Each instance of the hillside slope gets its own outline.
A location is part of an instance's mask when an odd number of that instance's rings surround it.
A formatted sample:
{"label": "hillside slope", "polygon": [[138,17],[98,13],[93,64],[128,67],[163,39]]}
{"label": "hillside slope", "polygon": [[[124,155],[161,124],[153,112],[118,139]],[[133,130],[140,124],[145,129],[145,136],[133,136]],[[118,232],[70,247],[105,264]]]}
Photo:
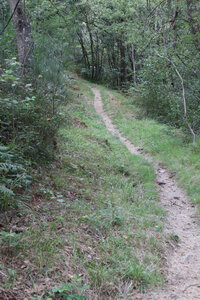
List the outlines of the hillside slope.
{"label": "hillside slope", "polygon": [[[194,208],[186,204],[187,198],[178,188],[172,177],[176,176],[187,192],[198,201],[199,176],[198,163],[199,154],[197,149],[186,145],[182,139],[165,126],[149,120],[135,120],[136,111],[132,104],[132,100],[101,86],[91,84],[83,80],[71,80],[70,87],[71,101],[61,109],[66,118],[57,138],[57,158],[47,172],[42,170],[37,183],[32,187],[33,193],[28,205],[22,207],[17,215],[5,215],[1,222],[0,296],[4,299],[85,299],[142,299],[156,299],[157,288],[166,285],[165,281],[169,264],[168,258],[175,253],[180,256],[181,248],[187,264],[187,256],[189,266],[198,259],[197,248],[192,250],[183,248],[182,231],[176,231],[174,218],[170,228],[164,225],[170,220],[166,215],[170,208],[179,220],[178,227],[187,226],[185,241],[190,234],[198,247],[199,241],[196,231]],[[193,289],[194,296],[198,289],[196,282],[190,282],[182,287],[188,294]],[[96,98],[104,101],[104,109],[95,111],[94,102]],[[170,166],[169,173],[163,165],[170,165],[168,158],[177,163]],[[109,126],[114,127],[115,133],[109,131],[104,122],[106,118]],[[172,150],[176,145],[179,152],[177,161]],[[147,154],[148,151],[159,162],[154,164]],[[184,171],[184,163],[187,157],[190,168]],[[179,205],[185,205],[183,219],[179,218],[182,210]],[[156,294],[148,293],[143,295],[150,288],[156,289]],[[163,143],[168,142],[170,148],[166,152]],[[174,200],[166,205],[159,199],[168,201]],[[111,118],[121,133],[112,124]],[[190,173],[190,182],[186,181]],[[181,174],[186,174],[183,181]],[[190,189],[191,183],[195,189]],[[91,89],[96,93],[96,97]]]}

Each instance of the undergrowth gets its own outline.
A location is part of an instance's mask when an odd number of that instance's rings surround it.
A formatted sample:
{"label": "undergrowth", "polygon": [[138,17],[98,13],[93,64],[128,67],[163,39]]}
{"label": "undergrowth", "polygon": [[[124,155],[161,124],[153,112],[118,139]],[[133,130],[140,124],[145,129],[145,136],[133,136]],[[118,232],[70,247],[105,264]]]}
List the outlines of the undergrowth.
{"label": "undergrowth", "polygon": [[66,102],[66,88],[64,84],[60,82],[55,89],[53,83],[40,74],[32,74],[25,77],[21,77],[19,64],[15,57],[3,60],[0,69],[0,82],[1,86],[0,93],[0,104],[1,108],[0,113],[0,211],[8,209],[10,207],[16,206],[18,198],[17,195],[27,192],[27,188],[30,183],[33,169],[46,165],[53,160],[56,147],[56,135],[61,122],[63,118],[62,112],[58,110],[60,103]]}

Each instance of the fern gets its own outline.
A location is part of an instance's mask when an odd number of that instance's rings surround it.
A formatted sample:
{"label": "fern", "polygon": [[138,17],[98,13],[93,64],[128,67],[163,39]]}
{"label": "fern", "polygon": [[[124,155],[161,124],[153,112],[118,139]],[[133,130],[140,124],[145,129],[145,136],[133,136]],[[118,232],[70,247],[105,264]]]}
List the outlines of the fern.
{"label": "fern", "polygon": [[[9,204],[13,202],[15,196],[16,199],[16,194],[15,192],[17,188],[24,188],[28,186],[31,182],[31,176],[27,174],[26,168],[21,164],[15,161],[19,161],[19,156],[16,155],[13,150],[10,150],[10,148],[3,145],[0,145],[0,208],[6,208]],[[25,166],[25,162],[24,160],[24,164]]]}
{"label": "fern", "polygon": [[24,172],[25,170],[22,165],[15,163],[15,164],[8,162],[6,162],[2,163],[4,162],[0,163],[0,173],[2,172],[9,173]]}
{"label": "fern", "polygon": [[5,185],[1,185],[0,188],[0,195],[3,194],[1,195],[8,197],[6,196],[10,197],[14,196],[14,192],[6,187]]}

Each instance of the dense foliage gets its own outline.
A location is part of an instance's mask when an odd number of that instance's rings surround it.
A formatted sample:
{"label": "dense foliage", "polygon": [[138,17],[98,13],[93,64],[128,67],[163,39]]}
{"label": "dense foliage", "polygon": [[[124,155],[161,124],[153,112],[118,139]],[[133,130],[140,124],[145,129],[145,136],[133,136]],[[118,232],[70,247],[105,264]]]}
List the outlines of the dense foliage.
{"label": "dense foliage", "polygon": [[[16,193],[27,188],[31,181],[30,175],[32,167],[36,168],[38,163],[45,164],[53,158],[56,142],[55,136],[61,120],[63,119],[62,114],[59,110],[59,104],[66,99],[67,92],[62,70],[63,70],[60,56],[61,50],[57,48],[59,42],[51,37],[50,33],[45,35],[45,30],[51,29],[42,26],[33,28],[34,44],[34,55],[27,72],[23,74],[22,66],[18,60],[18,56],[15,37],[15,31],[11,22],[1,36],[2,45],[0,55],[0,104],[1,108],[0,113],[0,139],[2,151],[0,151],[0,195],[1,199],[0,204],[0,208],[4,208],[13,203],[13,199],[16,198]],[[0,6],[2,13],[2,17],[0,21],[3,28],[7,22],[9,14],[9,8],[6,0]],[[37,8],[33,8],[32,12],[33,16],[37,12]],[[44,46],[44,37],[46,42],[50,48]]]}
{"label": "dense foliage", "polygon": [[137,87],[140,92],[140,102],[147,112],[162,121],[179,126],[187,126],[185,120],[181,81],[175,69],[179,72],[184,82],[185,96],[187,103],[188,120],[195,132],[199,134],[199,111],[200,107],[199,72],[200,64],[199,55],[200,29],[199,16],[200,5],[198,1],[192,0],[178,1],[174,0],[162,1],[128,1],[123,0],[101,1],[92,0],[87,2],[76,1],[73,9],[76,13],[74,19],[77,37],[82,53],[81,62],[83,66],[81,73],[94,80],[100,80],[112,86],[133,90]]}

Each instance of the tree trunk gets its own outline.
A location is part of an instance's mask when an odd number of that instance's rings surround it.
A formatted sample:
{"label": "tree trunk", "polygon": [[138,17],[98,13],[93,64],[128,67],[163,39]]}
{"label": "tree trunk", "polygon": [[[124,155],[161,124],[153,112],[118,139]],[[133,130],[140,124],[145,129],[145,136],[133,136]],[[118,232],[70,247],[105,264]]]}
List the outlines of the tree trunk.
{"label": "tree trunk", "polygon": [[100,55],[100,63],[99,72],[101,78],[102,76],[102,68],[103,64],[104,52],[104,48],[103,48]]}
{"label": "tree trunk", "polygon": [[87,15],[85,15],[85,19],[87,28],[89,35],[90,42],[91,56],[91,66],[92,68],[91,79],[94,79],[95,71],[95,58],[94,47],[94,43],[92,34],[89,24],[88,20]]}
{"label": "tree trunk", "polygon": [[121,87],[125,82],[126,78],[126,53],[125,49],[126,50],[124,45],[122,41],[119,42],[120,54],[120,83]]}
{"label": "tree trunk", "polygon": [[150,11],[151,5],[150,4],[150,0],[147,0],[146,3],[147,10]]}
{"label": "tree trunk", "polygon": [[96,42],[95,57],[96,57],[95,60],[96,61],[95,66],[95,78],[96,80],[99,79],[100,75],[99,71],[100,67],[100,56],[99,41],[98,35],[96,32]]}
{"label": "tree trunk", "polygon": [[90,69],[90,64],[87,51],[85,47],[82,35],[82,33],[77,31],[78,39],[81,46],[83,57],[85,66],[89,71]]}
{"label": "tree trunk", "polygon": [[135,48],[133,44],[131,46],[131,55],[132,65],[133,77],[133,81],[135,87],[136,85],[136,72],[135,57]]}
{"label": "tree trunk", "polygon": [[176,46],[177,40],[177,27],[176,20],[179,14],[179,10],[178,6],[176,7],[175,8],[174,13],[172,19],[171,18],[172,28],[174,33],[173,44],[173,48],[177,47]]}
{"label": "tree trunk", "polygon": [[15,12],[14,13],[12,18],[14,26],[16,31],[16,35],[18,51],[19,60],[21,64],[23,74],[27,72],[30,67],[31,60],[33,52],[33,40],[30,23],[27,15],[25,11],[25,6],[22,5],[22,1],[14,0],[9,0],[9,2],[11,13]]}

